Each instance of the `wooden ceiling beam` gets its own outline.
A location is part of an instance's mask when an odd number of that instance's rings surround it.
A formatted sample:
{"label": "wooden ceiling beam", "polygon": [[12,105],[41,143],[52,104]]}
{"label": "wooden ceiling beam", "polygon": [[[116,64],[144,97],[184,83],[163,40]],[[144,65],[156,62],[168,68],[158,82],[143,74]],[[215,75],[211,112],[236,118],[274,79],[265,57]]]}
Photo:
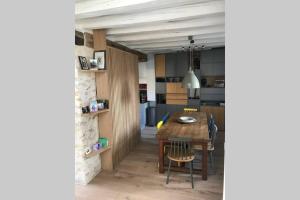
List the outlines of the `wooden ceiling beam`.
{"label": "wooden ceiling beam", "polygon": [[[157,48],[155,49],[151,49],[139,50],[145,53],[146,54],[151,54],[166,53],[173,52],[182,51],[182,48],[161,48],[157,49]],[[224,45],[222,44],[216,44],[209,46],[203,49],[198,49],[199,51],[208,50],[214,48],[224,47]]]}
{"label": "wooden ceiling beam", "polygon": [[147,55],[141,52],[127,47],[116,42],[110,41],[111,40],[106,40],[107,45],[113,47],[118,48],[118,49],[132,53],[138,56],[139,63],[140,62],[146,62],[147,60]]}
{"label": "wooden ceiling beam", "polygon": [[[190,45],[190,41],[188,40],[184,40],[186,41],[182,41],[164,42],[148,44],[130,45],[128,45],[129,47],[134,49],[147,48],[152,48],[169,47],[179,47],[186,46]],[[214,43],[219,42],[225,44],[225,38],[223,37],[221,38],[214,38],[203,40],[194,40],[194,44],[197,45],[209,45],[210,43]]]}
{"label": "wooden ceiling beam", "polygon": [[107,34],[108,35],[114,35],[131,34],[149,32],[164,31],[175,30],[193,28],[208,27],[206,26],[223,25],[223,27],[225,23],[224,14],[222,13],[223,14],[212,16],[208,16],[202,17],[198,19],[193,19],[177,21],[168,22],[164,22],[147,25],[143,25],[127,27],[123,28],[116,28],[108,29]]}
{"label": "wooden ceiling beam", "polygon": [[126,27],[130,25],[141,25],[147,23],[163,22],[175,20],[183,20],[198,17],[210,15],[220,14],[225,12],[224,1],[210,1],[212,2],[199,3],[195,4],[169,8],[160,9],[147,12],[142,12],[130,14],[116,15],[104,16],[78,20],[76,20],[76,25],[80,28],[97,29],[122,27]]}
{"label": "wooden ceiling beam", "polygon": [[225,27],[223,26],[210,26],[212,27],[199,28],[195,28],[182,30],[174,31],[164,31],[152,33],[147,33],[133,34],[118,36],[108,36],[108,39],[119,42],[133,41],[144,40],[149,40],[167,38],[173,37],[177,37],[195,35],[201,35],[218,34],[216,33],[221,34],[225,33]]}
{"label": "wooden ceiling beam", "polygon": [[[101,46],[97,45],[96,49],[102,49],[100,50],[106,49],[106,46],[109,46],[117,48],[121,50],[129,52],[134,54],[138,56],[139,62],[143,62],[147,61],[147,55],[141,52],[130,48],[116,42],[111,41],[106,39],[106,42],[102,41],[99,41],[95,43],[97,44],[101,44]],[[94,38],[93,34],[98,34],[96,35],[100,36],[96,38],[98,38],[98,40],[104,39],[103,34],[105,34],[105,31],[95,30],[94,30],[92,34],[85,32],[83,33],[79,31],[75,31],[75,38],[77,37],[81,39],[82,39],[82,44],[79,45],[84,45],[95,49],[94,46]]]}
{"label": "wooden ceiling beam", "polygon": [[151,10],[155,10],[163,8],[182,6],[184,5],[209,1],[207,0],[164,0],[165,1],[157,0],[84,0],[86,1],[75,2],[75,18],[78,19],[97,17],[108,15],[116,15],[132,13],[137,12],[143,12]]}
{"label": "wooden ceiling beam", "polygon": [[[189,47],[189,44],[185,45],[179,46],[174,46],[158,47],[153,47],[137,48],[138,50],[143,51],[156,50],[160,50],[171,49],[182,50],[182,47],[187,48]],[[205,45],[205,47],[210,47],[221,46],[225,46],[224,42],[213,42],[215,43],[210,43]],[[197,49],[201,49],[200,47]]]}
{"label": "wooden ceiling beam", "polygon": [[[182,41],[186,41],[188,40],[188,36],[181,36],[177,37],[161,38],[158,39],[142,40],[131,41],[121,42],[120,43],[126,46],[137,45],[143,44],[147,44],[169,42]],[[218,33],[214,34],[209,34],[197,35],[193,35],[193,39],[203,40],[215,38],[223,38],[225,37],[225,33]]]}

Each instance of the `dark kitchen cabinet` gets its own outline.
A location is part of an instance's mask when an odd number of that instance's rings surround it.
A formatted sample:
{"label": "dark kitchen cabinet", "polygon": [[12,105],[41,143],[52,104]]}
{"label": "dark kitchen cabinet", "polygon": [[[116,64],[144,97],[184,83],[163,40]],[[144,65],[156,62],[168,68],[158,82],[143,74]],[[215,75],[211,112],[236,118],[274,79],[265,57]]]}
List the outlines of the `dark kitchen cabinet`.
{"label": "dark kitchen cabinet", "polygon": [[181,52],[174,55],[176,55],[176,76],[184,77],[188,69],[189,62],[189,58],[187,53],[185,52]]}
{"label": "dark kitchen cabinet", "polygon": [[166,77],[175,77],[176,75],[176,54],[172,53],[168,53],[167,55],[166,53]]}

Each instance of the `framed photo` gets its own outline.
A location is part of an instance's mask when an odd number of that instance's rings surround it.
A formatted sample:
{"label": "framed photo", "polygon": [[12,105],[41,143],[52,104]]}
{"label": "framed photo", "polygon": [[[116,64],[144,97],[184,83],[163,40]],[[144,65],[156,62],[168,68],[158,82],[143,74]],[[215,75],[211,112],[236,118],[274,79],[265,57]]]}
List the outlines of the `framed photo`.
{"label": "framed photo", "polygon": [[97,61],[97,68],[100,69],[105,69],[106,67],[106,51],[104,50],[102,51],[94,51],[94,59],[98,60]]}
{"label": "framed photo", "polygon": [[80,56],[78,56],[79,58],[80,63],[82,71],[83,70],[88,70],[89,69],[89,65],[87,60],[86,57]]}

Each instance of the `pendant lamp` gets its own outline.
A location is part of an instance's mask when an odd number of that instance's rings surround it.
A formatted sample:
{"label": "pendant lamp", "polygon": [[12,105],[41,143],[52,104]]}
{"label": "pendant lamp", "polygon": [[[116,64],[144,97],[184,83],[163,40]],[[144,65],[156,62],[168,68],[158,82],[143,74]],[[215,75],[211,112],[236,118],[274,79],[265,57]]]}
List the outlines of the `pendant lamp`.
{"label": "pendant lamp", "polygon": [[182,87],[192,89],[200,88],[200,84],[198,79],[195,74],[193,70],[193,63],[192,58],[193,46],[194,40],[191,40],[190,53],[190,61],[188,70],[182,82]]}

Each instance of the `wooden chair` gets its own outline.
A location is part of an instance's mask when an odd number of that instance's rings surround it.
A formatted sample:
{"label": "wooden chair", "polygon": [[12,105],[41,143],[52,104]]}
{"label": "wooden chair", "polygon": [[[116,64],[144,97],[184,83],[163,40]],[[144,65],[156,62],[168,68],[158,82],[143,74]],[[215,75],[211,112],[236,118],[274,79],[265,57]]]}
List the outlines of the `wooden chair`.
{"label": "wooden chair", "polygon": [[[214,163],[215,159],[213,154],[215,149],[215,146],[214,146],[217,135],[218,129],[217,125],[214,122],[211,126],[210,135],[210,141],[209,141],[207,149],[208,149],[211,165],[211,166],[214,170]],[[198,151],[202,151],[202,145],[193,145],[193,150]]]}
{"label": "wooden chair", "polygon": [[168,171],[166,184],[170,183],[169,182],[170,169],[171,165],[171,161],[177,162],[180,163],[190,163],[190,174],[191,178],[192,188],[194,188],[193,177],[193,171],[192,173],[193,167],[193,161],[195,157],[191,147],[191,138],[169,138],[170,144],[170,148],[167,156],[169,160]]}
{"label": "wooden chair", "polygon": [[214,114],[210,114],[210,116],[208,120],[208,126],[209,136],[211,139],[211,133],[214,125],[216,124],[215,119],[213,115]]}

